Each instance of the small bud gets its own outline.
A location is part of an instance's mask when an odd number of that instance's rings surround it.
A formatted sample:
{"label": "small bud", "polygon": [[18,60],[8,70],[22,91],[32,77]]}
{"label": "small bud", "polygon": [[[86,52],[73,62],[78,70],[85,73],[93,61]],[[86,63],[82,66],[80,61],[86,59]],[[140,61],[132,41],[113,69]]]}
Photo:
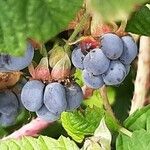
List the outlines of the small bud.
{"label": "small bud", "polygon": [[51,74],[52,78],[55,80],[62,80],[69,76],[70,74],[71,69],[70,71],[71,67],[71,62],[66,52],[65,54],[56,64],[53,68]]}
{"label": "small bud", "polygon": [[54,47],[50,52],[49,55],[49,64],[51,68],[52,66],[52,68],[56,65],[58,61],[60,61],[65,54],[63,47],[57,45],[55,46]]}
{"label": "small bud", "polygon": [[50,80],[50,73],[48,65],[48,58],[47,57],[43,57],[38,65],[35,69],[35,73],[34,76],[35,74],[35,79],[41,80],[45,81]]}

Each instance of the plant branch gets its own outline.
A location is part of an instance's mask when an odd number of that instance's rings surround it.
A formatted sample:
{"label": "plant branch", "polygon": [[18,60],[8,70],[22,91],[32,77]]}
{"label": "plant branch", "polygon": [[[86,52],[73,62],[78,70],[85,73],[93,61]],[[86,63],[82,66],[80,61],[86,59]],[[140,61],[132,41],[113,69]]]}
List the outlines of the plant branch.
{"label": "plant branch", "polygon": [[146,101],[146,96],[149,88],[148,84],[150,77],[150,37],[142,36],[141,35],[140,42],[139,54],[138,61],[138,65],[136,78],[134,86],[134,93],[131,106],[130,115],[138,109],[144,106],[144,105]]}
{"label": "plant branch", "polygon": [[120,26],[116,32],[117,35],[122,36],[126,34],[125,31],[126,26],[127,24],[127,20],[124,20],[122,21]]}
{"label": "plant branch", "polygon": [[[103,104],[106,111],[111,115],[114,120],[117,120],[114,114],[109,102],[107,94],[107,90],[106,86],[102,86],[104,87],[100,88],[100,94],[102,98]],[[117,122],[118,122],[119,121],[117,121]]]}
{"label": "plant branch", "polygon": [[43,57],[47,57],[48,55],[45,45],[43,44],[40,49],[40,52]]}
{"label": "plant branch", "polygon": [[132,136],[132,132],[131,132],[125,128],[123,127],[122,126],[119,130],[120,132],[125,134],[126,135],[130,137]]}
{"label": "plant branch", "polygon": [[74,31],[70,37],[69,38],[65,46],[65,50],[66,52],[70,52],[70,47],[69,43],[73,41],[81,30],[83,29],[84,25],[89,17],[90,15],[89,14],[85,12],[85,13],[81,19],[80,23],[77,25]]}
{"label": "plant branch", "polygon": [[49,126],[49,125],[53,123],[52,121],[51,123],[39,118],[37,118],[33,120],[29,123],[25,125],[16,131],[9,135],[3,138],[2,140],[5,140],[13,138],[17,139],[22,137],[23,136],[38,136],[38,135],[41,131]]}
{"label": "plant branch", "polygon": [[132,132],[131,132],[127,129],[122,126],[121,125],[118,120],[115,116],[112,109],[108,99],[107,93],[107,89],[106,86],[102,86],[104,87],[100,88],[100,92],[103,102],[104,107],[106,111],[113,119],[117,124],[118,128],[118,132],[121,132],[130,137],[132,136]]}

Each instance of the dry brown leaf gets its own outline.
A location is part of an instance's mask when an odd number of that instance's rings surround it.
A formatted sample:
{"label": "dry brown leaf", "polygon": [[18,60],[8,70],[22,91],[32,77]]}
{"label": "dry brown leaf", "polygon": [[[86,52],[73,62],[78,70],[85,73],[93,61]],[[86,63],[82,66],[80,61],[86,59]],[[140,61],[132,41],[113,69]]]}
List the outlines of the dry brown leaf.
{"label": "dry brown leaf", "polygon": [[0,90],[5,89],[14,85],[18,82],[22,73],[20,72],[0,72]]}

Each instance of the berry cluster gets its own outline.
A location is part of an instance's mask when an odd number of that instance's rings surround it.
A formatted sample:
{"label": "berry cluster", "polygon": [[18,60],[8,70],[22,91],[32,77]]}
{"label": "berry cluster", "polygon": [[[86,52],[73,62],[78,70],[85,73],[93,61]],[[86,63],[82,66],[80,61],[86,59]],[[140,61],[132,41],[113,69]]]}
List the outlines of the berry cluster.
{"label": "berry cluster", "polygon": [[27,110],[34,112],[36,112],[37,116],[41,118],[50,122],[55,121],[59,118],[61,113],[66,110],[68,111],[71,110],[75,109],[79,107],[83,98],[83,95],[82,90],[79,85],[75,83],[73,84],[70,83],[70,85],[64,85],[60,83],[56,82],[50,83],[46,85],[40,81],[38,80],[30,80],[32,81],[28,81],[23,88],[21,94],[21,99],[22,103]]}
{"label": "berry cluster", "polygon": [[[54,73],[53,69],[52,68],[52,73],[50,74],[48,63],[48,58],[44,56],[39,64],[31,74],[30,69],[29,71],[32,76],[32,80],[33,78],[34,80],[27,81],[21,90],[21,94],[19,95],[19,99],[21,99],[22,106],[23,106],[28,110],[32,112],[36,112],[37,116],[45,120],[52,122],[52,121],[56,121],[60,116],[61,112],[65,111],[73,110],[79,107],[83,98],[83,95],[81,87],[76,83],[72,82],[67,83],[67,80],[65,80],[58,84],[57,80],[54,80],[56,77],[57,76],[53,76],[53,80],[50,80],[49,80]],[[29,43],[28,44],[27,49],[23,57],[16,57],[4,54],[0,54],[0,71],[3,72],[11,72],[24,69],[26,67],[31,63],[34,55],[34,50],[33,46]],[[13,109],[17,110],[17,102],[14,99],[16,98],[11,91],[11,95],[7,90],[2,93],[0,93],[0,97],[2,97],[2,99],[8,99],[8,101],[6,100],[7,104],[6,109],[11,105],[11,109]],[[0,111],[0,113],[2,113],[1,117],[2,119],[0,120],[2,125],[12,125],[17,116],[17,113],[15,112],[10,111],[10,114],[5,113]],[[0,107],[6,108],[4,107],[5,103],[1,100]],[[60,70],[56,75],[60,76],[59,72],[63,69],[60,68]],[[16,102],[16,103],[15,107],[13,104]],[[10,102],[12,100],[12,105]],[[4,119],[7,117],[9,119]],[[11,115],[10,117],[8,116]],[[5,122],[3,121],[6,120]]]}
{"label": "berry cluster", "polygon": [[[70,60],[67,54],[63,52],[63,60],[61,54],[55,52],[64,50],[59,47],[53,49],[49,58],[49,62],[52,69],[50,74],[48,62],[48,57],[43,57],[41,61],[34,71],[32,71],[32,80],[29,81],[22,85],[22,89],[21,94],[18,95],[13,92],[9,90],[1,91],[0,94],[1,99],[0,104],[0,123],[7,126],[13,123],[17,116],[17,113],[20,106],[18,100],[22,99],[21,100],[23,106],[28,110],[32,112],[36,112],[37,116],[41,118],[50,122],[55,121],[59,118],[61,113],[64,111],[68,111],[73,110],[79,107],[83,98],[83,93],[81,88],[78,84],[73,82],[68,77],[69,82],[64,78],[69,76],[71,65]],[[96,89],[102,87],[104,84],[109,85],[117,85],[121,83],[126,77],[130,70],[130,65],[137,55],[138,51],[137,46],[133,39],[130,35],[123,36],[121,38],[115,34],[111,33],[105,33],[100,39],[100,41],[93,44],[88,42],[87,45],[83,43],[79,46],[74,49],[71,56],[72,62],[74,66],[83,70],[83,78],[86,85],[91,88]],[[0,71],[9,72],[23,69],[28,66],[31,62],[33,58],[34,54],[34,49],[29,42],[27,48],[25,55],[21,57],[16,57],[8,55],[2,54],[0,56]],[[58,59],[55,55],[59,54]]]}
{"label": "berry cluster", "polygon": [[83,49],[79,46],[74,49],[71,56],[72,62],[75,67],[83,70],[83,77],[84,81],[87,86],[92,88],[95,89],[102,87],[104,84],[109,85],[117,85],[121,83],[125,78],[129,72],[130,70],[130,65],[133,60],[134,60],[138,53],[137,45],[136,44],[132,37],[129,35],[124,36],[120,38],[120,37],[113,33],[105,33],[100,39],[99,43],[100,46],[93,49]]}

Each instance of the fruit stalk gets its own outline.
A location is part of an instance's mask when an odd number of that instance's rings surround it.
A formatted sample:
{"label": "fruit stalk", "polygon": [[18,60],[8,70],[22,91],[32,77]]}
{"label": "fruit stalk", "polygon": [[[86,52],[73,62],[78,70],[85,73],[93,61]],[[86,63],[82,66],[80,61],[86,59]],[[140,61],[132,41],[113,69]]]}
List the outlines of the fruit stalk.
{"label": "fruit stalk", "polygon": [[102,86],[104,87],[100,88],[100,93],[102,97],[104,107],[107,112],[108,113],[109,113],[112,118],[117,124],[118,128],[118,132],[120,132],[130,137],[132,136],[132,132],[131,132],[127,129],[122,126],[117,119],[114,114],[108,99],[107,94],[107,90],[106,86]]}
{"label": "fruit stalk", "polygon": [[148,83],[150,76],[150,38],[145,36],[141,36],[140,41],[139,55],[138,60],[138,65],[136,78],[135,83],[134,93],[132,101],[131,108],[129,113],[130,115],[138,109],[142,107],[145,103],[146,101],[146,97],[148,90]]}
{"label": "fruit stalk", "polygon": [[70,47],[69,43],[73,41],[76,37],[80,31],[81,31],[89,16],[89,14],[85,12],[85,13],[81,19],[80,23],[77,25],[74,31],[70,37],[69,36],[68,42],[67,42],[65,47],[65,51],[68,52],[71,50],[69,49]]}
{"label": "fruit stalk", "polygon": [[[114,114],[109,102],[107,95],[107,89],[105,85],[104,86],[100,88],[100,94],[102,97],[104,107],[107,112],[111,115],[114,120],[117,120]],[[117,121],[117,122],[118,122],[119,121]]]}
{"label": "fruit stalk", "polygon": [[123,127],[121,127],[119,131],[130,137],[132,137],[132,132],[131,132],[125,128]]}
{"label": "fruit stalk", "polygon": [[40,49],[40,52],[43,57],[47,57],[48,55],[47,51],[44,45],[42,45]]}

